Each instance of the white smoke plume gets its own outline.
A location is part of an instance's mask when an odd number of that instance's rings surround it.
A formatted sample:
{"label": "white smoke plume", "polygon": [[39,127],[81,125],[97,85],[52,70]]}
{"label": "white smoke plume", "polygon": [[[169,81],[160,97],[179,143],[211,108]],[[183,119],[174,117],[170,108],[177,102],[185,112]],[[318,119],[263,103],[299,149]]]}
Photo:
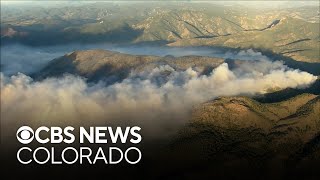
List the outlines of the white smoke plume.
{"label": "white smoke plume", "polygon": [[42,69],[50,61],[55,58],[76,50],[103,49],[129,54],[136,55],[148,55],[159,56],[172,55],[176,57],[192,55],[215,57],[227,58],[245,60],[253,60],[262,59],[267,60],[268,58],[260,53],[261,52],[256,52],[250,49],[248,50],[243,50],[239,52],[231,51],[226,52],[222,49],[211,48],[207,47],[166,47],[134,45],[128,46],[123,45],[119,46],[107,44],[72,44],[56,46],[40,47],[31,47],[17,44],[13,44],[0,47],[1,68],[1,72],[6,75],[9,76],[19,72],[26,74],[31,74],[36,72]]}
{"label": "white smoke plume", "polygon": [[131,73],[129,77],[118,83],[108,86],[101,82],[94,84],[89,84],[82,78],[71,75],[67,75],[62,78],[49,78],[39,82],[21,73],[10,77],[1,74],[1,122],[8,125],[1,127],[9,127],[16,124],[51,125],[69,125],[76,124],[85,125],[108,124],[127,125],[131,123],[142,126],[145,130],[154,134],[161,132],[169,132],[170,128],[174,129],[187,121],[193,106],[220,96],[247,95],[252,95],[260,93],[265,93],[271,90],[289,88],[301,88],[306,87],[315,81],[317,77],[309,73],[288,68],[280,62],[273,62],[265,60],[244,63],[237,68],[230,70],[227,63],[222,64],[216,68],[208,75],[203,75],[191,68],[184,71],[178,71],[168,65],[160,66],[152,70],[139,73]]}

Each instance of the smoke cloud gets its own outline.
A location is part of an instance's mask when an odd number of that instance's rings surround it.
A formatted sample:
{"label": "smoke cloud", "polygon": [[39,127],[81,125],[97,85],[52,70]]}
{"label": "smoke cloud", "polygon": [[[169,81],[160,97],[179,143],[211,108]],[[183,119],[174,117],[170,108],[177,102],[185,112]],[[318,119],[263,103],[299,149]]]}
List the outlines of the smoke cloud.
{"label": "smoke cloud", "polygon": [[309,73],[287,68],[281,61],[273,62],[263,59],[255,62],[250,61],[242,63],[239,67],[231,70],[226,63],[221,64],[208,75],[204,75],[191,68],[184,71],[179,71],[167,65],[158,66],[154,69],[137,73],[133,72],[121,82],[111,85],[107,85],[102,81],[95,84],[88,84],[84,78],[66,74],[63,78],[49,78],[42,81],[35,81],[27,75],[21,73],[11,76],[1,75],[1,120],[6,126],[18,124],[38,125],[84,125],[105,124],[127,125],[131,124],[143,126],[145,131],[152,134],[167,132],[180,126],[186,122],[190,116],[190,112],[193,106],[220,96],[247,95],[263,94],[269,91],[287,88],[302,88],[306,87],[315,81],[317,77]]}
{"label": "smoke cloud", "polygon": [[231,51],[231,50],[206,47],[179,47],[151,46],[123,45],[119,46],[112,44],[72,44],[56,46],[31,47],[17,44],[13,44],[0,47],[1,65],[1,72],[6,75],[9,76],[20,72],[28,75],[36,72],[43,68],[47,63],[53,59],[73,51],[78,50],[101,49],[116,51],[123,53],[131,54],[136,55],[150,55],[159,56],[172,55],[177,57],[182,56],[193,55],[215,57],[227,58],[245,60],[268,59],[267,57],[262,55],[260,52],[256,52],[250,49],[245,51],[235,52]]}

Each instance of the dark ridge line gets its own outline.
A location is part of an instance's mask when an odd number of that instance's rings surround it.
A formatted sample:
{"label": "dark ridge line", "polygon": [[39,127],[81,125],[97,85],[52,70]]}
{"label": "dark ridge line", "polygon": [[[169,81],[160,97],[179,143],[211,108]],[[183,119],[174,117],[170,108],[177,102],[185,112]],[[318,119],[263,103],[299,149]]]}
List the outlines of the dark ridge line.
{"label": "dark ridge line", "polygon": [[264,28],[260,29],[255,29],[243,30],[246,31],[263,31],[271,28],[278,24],[280,21],[281,20],[276,20],[271,23],[271,24]]}
{"label": "dark ridge line", "polygon": [[310,50],[312,49],[296,49],[298,50],[294,50],[282,52],[279,54],[285,54],[290,53],[301,52]]}
{"label": "dark ridge line", "polygon": [[[317,97],[316,97],[312,99],[308,101],[308,102],[297,109],[296,112],[286,117],[280,119],[279,122],[298,117],[308,115],[308,112],[310,112],[310,109],[309,108],[305,109],[306,106],[310,106],[310,105],[313,101],[317,99]],[[294,122],[293,124],[295,124]]]}
{"label": "dark ridge line", "polygon": [[285,46],[297,43],[305,41],[308,41],[312,39],[308,38],[304,38],[306,39],[301,39],[294,41],[291,42],[280,46],[277,47],[280,47]]}
{"label": "dark ridge line", "polygon": [[[186,21],[182,20],[182,18],[175,12],[172,13],[175,14],[178,18],[171,17],[173,18],[177,20],[177,21],[181,21],[189,25],[194,28],[203,35],[204,35],[200,30],[193,25],[189,23]],[[196,35],[199,36],[199,34],[193,31],[188,28],[187,29]]]}
{"label": "dark ridge line", "polygon": [[205,34],[201,31],[194,25],[186,21],[184,21],[185,23],[193,27],[194,28],[203,35]]}
{"label": "dark ridge line", "polygon": [[[200,30],[198,27],[186,21],[183,21],[193,27],[203,35],[205,34],[201,31]],[[193,18],[194,16],[195,18],[194,12],[195,11],[191,11],[189,12]],[[208,32],[204,27],[204,30],[209,34],[213,34],[209,32]],[[199,24],[203,26],[204,25],[200,22],[198,22]]]}
{"label": "dark ridge line", "polygon": [[175,35],[180,39],[183,39],[178,33],[172,30],[170,30],[166,28],[167,31],[171,32]]}
{"label": "dark ridge line", "polygon": [[167,22],[166,26],[167,24],[167,28],[164,29],[166,30],[173,33],[175,35],[180,39],[183,39],[177,32],[169,29],[170,25],[169,21],[166,19],[165,19],[162,21]]}
{"label": "dark ridge line", "polygon": [[161,37],[152,32],[150,33],[155,37],[160,40],[161,39],[163,39]]}
{"label": "dark ridge line", "polygon": [[218,37],[220,36],[213,35],[209,36],[211,35],[206,35],[202,36],[198,36],[194,38],[211,38]]}
{"label": "dark ridge line", "polygon": [[244,30],[247,30],[244,28],[240,25],[232,21],[222,17],[221,18],[239,27]]}
{"label": "dark ridge line", "polygon": [[[280,128],[282,128],[289,127],[289,126],[297,124],[299,122],[294,121],[290,121],[290,122],[284,124],[276,125],[270,129],[274,130],[272,131],[275,131]],[[285,119],[281,119],[277,122],[280,122],[284,120],[287,120]]]}
{"label": "dark ridge line", "polygon": [[260,103],[276,103],[288,100],[302,94],[307,93],[307,94],[320,95],[320,79],[319,79],[307,88],[305,89],[300,89],[288,88],[278,91],[258,96],[253,97],[254,100]]}
{"label": "dark ridge line", "polygon": [[215,35],[209,36],[211,35],[205,36],[198,36],[194,38],[209,38],[220,37],[229,36],[233,34],[227,33],[229,34],[219,35]]}
{"label": "dark ridge line", "polygon": [[[209,32],[206,28],[202,28],[209,34],[214,35],[214,34]],[[204,27],[205,27],[200,21],[199,23],[200,25]]]}

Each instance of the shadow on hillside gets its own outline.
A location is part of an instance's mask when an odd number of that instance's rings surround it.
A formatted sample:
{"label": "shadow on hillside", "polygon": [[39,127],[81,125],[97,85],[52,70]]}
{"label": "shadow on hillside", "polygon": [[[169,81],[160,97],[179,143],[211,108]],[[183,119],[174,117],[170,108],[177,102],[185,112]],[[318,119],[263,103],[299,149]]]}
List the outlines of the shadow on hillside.
{"label": "shadow on hillside", "polygon": [[274,103],[284,101],[291,98],[304,93],[308,93],[318,95],[320,95],[320,79],[319,79],[309,87],[305,89],[301,89],[289,88],[274,92],[265,94],[263,95],[254,97],[254,99],[258,101],[258,102],[267,103]]}
{"label": "shadow on hillside", "polygon": [[320,76],[320,63],[315,63],[307,62],[297,61],[292,58],[284,56],[280,54],[277,54],[273,52],[270,50],[258,48],[251,48],[253,49],[260,52],[264,55],[272,59],[273,60],[279,60],[284,61],[284,62],[287,66],[292,68],[295,69],[299,69],[303,71],[306,71],[314,75]]}

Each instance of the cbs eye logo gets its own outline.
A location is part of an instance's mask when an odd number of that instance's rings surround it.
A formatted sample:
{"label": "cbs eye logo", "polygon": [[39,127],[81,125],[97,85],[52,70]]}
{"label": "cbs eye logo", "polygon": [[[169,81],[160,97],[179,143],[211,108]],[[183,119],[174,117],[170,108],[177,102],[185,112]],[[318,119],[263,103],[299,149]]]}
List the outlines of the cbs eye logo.
{"label": "cbs eye logo", "polygon": [[20,127],[17,131],[16,136],[18,141],[23,144],[29,144],[34,138],[34,133],[32,129],[29,127],[27,126],[24,126]]}

